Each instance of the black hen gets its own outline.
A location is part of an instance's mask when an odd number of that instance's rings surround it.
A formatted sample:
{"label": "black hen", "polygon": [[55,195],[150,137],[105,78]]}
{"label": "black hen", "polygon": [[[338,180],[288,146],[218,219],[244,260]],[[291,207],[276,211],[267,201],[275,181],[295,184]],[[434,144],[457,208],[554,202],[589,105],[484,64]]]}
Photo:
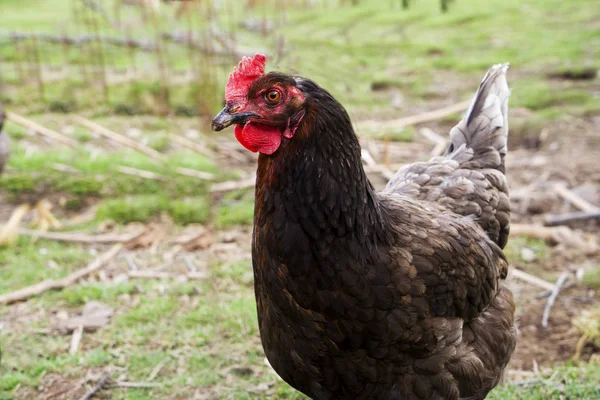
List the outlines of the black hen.
{"label": "black hen", "polygon": [[451,132],[452,143],[445,156],[403,167],[380,194],[374,191],[362,167],[360,146],[346,111],[327,91],[308,79],[276,73],[263,74],[265,58],[259,55],[243,60],[227,82],[225,109],[212,121],[216,131],[234,123],[236,138],[248,149],[259,152],[252,252],[260,333],[266,356],[277,373],[292,386],[315,399],[481,399],[499,382],[516,344],[512,293],[501,284],[507,273],[507,263],[502,251],[509,232],[509,200],[504,168],[508,130],[507,109],[509,92],[505,76],[508,65],[496,65],[488,71],[465,118]]}

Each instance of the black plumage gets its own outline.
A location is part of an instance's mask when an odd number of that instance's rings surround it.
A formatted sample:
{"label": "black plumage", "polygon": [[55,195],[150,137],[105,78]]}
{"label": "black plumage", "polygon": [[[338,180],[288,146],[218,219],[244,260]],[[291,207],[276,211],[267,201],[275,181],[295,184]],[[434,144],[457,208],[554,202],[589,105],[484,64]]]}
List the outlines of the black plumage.
{"label": "black plumage", "polygon": [[504,167],[508,131],[507,116],[508,89],[505,77],[507,65],[497,65],[487,73],[466,116],[451,132],[452,146],[444,156],[402,168],[381,192],[377,194],[368,180],[361,163],[361,149],[346,111],[329,93],[310,80],[271,73],[254,81],[247,99],[250,104],[261,90],[276,87],[286,93],[302,92],[303,101],[290,101],[272,121],[253,108],[260,122],[276,125],[303,110],[304,116],[294,136],[283,140],[275,153],[259,155],[252,252],[259,325],[265,354],[276,372],[292,386],[315,399],[482,399],[499,381],[515,346],[514,305],[510,291],[502,286],[508,266],[502,251],[508,237],[510,209]]}

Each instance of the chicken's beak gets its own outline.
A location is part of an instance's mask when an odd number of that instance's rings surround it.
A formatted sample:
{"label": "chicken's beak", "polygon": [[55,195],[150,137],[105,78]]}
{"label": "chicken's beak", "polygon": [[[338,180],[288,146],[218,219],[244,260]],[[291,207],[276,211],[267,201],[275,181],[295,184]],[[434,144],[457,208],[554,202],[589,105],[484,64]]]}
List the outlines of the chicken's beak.
{"label": "chicken's beak", "polygon": [[251,112],[245,112],[231,113],[231,106],[227,106],[212,120],[212,124],[211,126],[213,131],[220,131],[231,125],[236,124],[244,124],[251,118],[255,118],[260,116],[256,114]]}

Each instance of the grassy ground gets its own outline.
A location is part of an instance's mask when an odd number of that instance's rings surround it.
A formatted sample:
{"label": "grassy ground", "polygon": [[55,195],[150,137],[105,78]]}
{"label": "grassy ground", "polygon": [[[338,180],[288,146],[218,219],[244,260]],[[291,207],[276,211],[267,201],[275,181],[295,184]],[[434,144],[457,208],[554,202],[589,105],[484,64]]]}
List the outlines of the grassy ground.
{"label": "grassy ground", "polygon": [[[455,1],[449,14],[438,13],[438,0],[415,2],[408,11],[399,7],[399,2],[381,0],[376,2],[363,2],[354,7],[319,6],[307,11],[289,7],[286,11],[286,24],[267,35],[246,32],[237,26],[238,22],[252,19],[271,18],[272,8],[246,10],[234,1],[210,19],[221,29],[236,27],[236,44],[247,53],[259,48],[272,54],[270,66],[298,73],[316,80],[341,98],[354,116],[374,115],[384,117],[389,114],[390,90],[373,95],[372,85],[383,84],[410,98],[410,107],[447,99],[448,95],[463,97],[473,88],[461,86],[459,79],[479,74],[494,63],[510,61],[513,67],[511,75],[515,106],[527,107],[542,117],[557,118],[566,112],[580,114],[598,111],[600,100],[583,85],[571,82],[558,82],[548,79],[548,75],[568,70],[575,74],[587,67],[597,67],[599,40],[597,33],[598,6],[594,0],[581,0],[576,3],[557,0],[523,2],[518,0],[478,2],[474,1]],[[221,89],[232,64],[230,57],[207,60],[190,58],[184,47],[165,45],[169,71],[190,70],[193,63],[209,62],[216,67],[215,76],[194,77],[193,83],[175,87],[171,92],[170,106],[172,111],[185,113],[205,109],[209,114],[220,104]],[[24,18],[21,2],[11,1],[2,3],[7,23],[2,28],[29,31],[60,32],[62,25],[72,29],[67,34],[84,34],[86,30],[81,18],[75,20],[70,0],[49,0],[42,3],[28,2],[36,12]],[[97,86],[98,76],[89,81],[76,69],[69,79],[46,85],[46,107],[70,110],[97,108],[98,103],[90,100],[102,95]],[[109,110],[125,113],[141,113],[157,111],[157,83],[145,79],[111,88]],[[0,47],[5,63],[6,99],[35,109],[32,96],[37,90],[36,84],[24,85],[16,80],[16,60],[27,61],[26,55],[15,50],[9,41]],[[66,56],[60,45],[41,45],[41,62],[49,64],[90,64],[93,60],[87,52],[72,50]],[[105,61],[108,67],[123,68],[134,64],[127,49],[108,47]],[[151,55],[137,51],[135,64],[158,73],[157,61]],[[132,25],[133,35],[154,38],[153,27],[138,23]],[[185,24],[171,18],[162,19],[161,26],[164,31],[187,28]],[[99,18],[100,29],[107,36],[123,35]],[[198,100],[199,90],[202,98],[208,98],[214,104],[196,109],[190,105]],[[284,58],[273,47],[279,35],[285,36]],[[202,30],[205,23],[194,20],[193,27]],[[214,77],[215,90],[205,87]],[[107,2],[106,11],[111,12],[113,2]],[[90,88],[94,88],[96,96],[90,97]],[[173,9],[166,7],[167,16]]]}
{"label": "grassy ground", "polygon": [[[226,159],[214,160],[174,145],[168,135],[173,132],[180,134],[193,127],[206,135],[207,121],[188,118],[124,117],[115,114],[148,114],[160,112],[155,81],[145,80],[112,87],[109,102],[104,104],[98,85],[86,85],[80,75],[46,85],[43,102],[34,83],[20,84],[15,66],[28,58],[2,43],[4,90],[1,96],[12,111],[19,112],[51,128],[61,130],[78,141],[77,149],[68,149],[43,140],[10,122],[5,126],[14,143],[14,154],[0,184],[0,215],[4,216],[26,194],[43,186],[51,196],[61,219],[68,220],[97,205],[93,220],[65,230],[101,232],[110,221],[119,229],[131,222],[169,224],[174,237],[191,224],[209,225],[216,244],[207,250],[189,255],[209,278],[195,281],[166,280],[152,281],[127,279],[128,262],[121,258],[112,261],[103,274],[61,291],[49,292],[23,303],[0,308],[0,341],[3,355],[0,370],[0,398],[78,398],[107,372],[114,381],[145,382],[157,370],[149,388],[112,388],[100,394],[99,398],[137,399],[148,398],[272,398],[291,399],[302,398],[265,367],[257,330],[251,268],[248,255],[253,206],[252,191],[240,190],[217,196],[209,192],[209,183],[176,173],[182,167],[214,174],[217,181],[239,178],[255,166]],[[401,9],[399,1],[380,0],[351,7],[320,6],[312,10],[286,9],[287,24],[267,36],[239,31],[236,38],[242,48],[273,51],[279,34],[285,38],[285,58],[270,60],[270,66],[311,77],[332,91],[348,108],[355,120],[368,118],[383,119],[411,114],[462,100],[472,93],[485,69],[493,63],[510,61],[511,107],[527,109],[514,119],[513,138],[569,121],[582,121],[600,114],[599,80],[586,81],[564,80],[550,77],[566,70],[576,73],[586,67],[598,68],[600,7],[592,0],[569,2],[556,0],[454,1],[448,14],[439,14],[437,0],[418,1],[408,10]],[[60,278],[84,265],[106,248],[21,239],[14,246],[0,249],[0,295],[46,279]],[[600,368],[597,364],[565,365],[549,362],[555,369],[497,389],[491,399],[597,398]],[[66,0],[22,1],[4,0],[0,6],[3,30],[18,30],[78,34],[83,29],[73,21],[72,3]],[[71,335],[53,329],[65,315],[77,315],[89,301],[100,301],[116,309],[110,323],[96,332],[85,332],[79,352],[69,354]],[[169,111],[181,114],[198,114],[197,95],[206,93],[209,111],[219,107],[221,88],[233,62],[219,59],[214,82],[209,85],[173,85]],[[162,165],[134,151],[111,144],[75,124],[67,116],[46,111],[77,111],[116,131],[143,142],[167,156]],[[542,269],[554,254],[544,243],[522,239],[511,241],[507,253],[513,264],[523,264],[522,248],[533,249],[539,258],[530,266],[551,282],[558,273]],[[182,260],[168,261],[166,248],[131,251],[141,269],[186,270]],[[222,9],[217,21],[221,29],[249,17],[273,16],[271,8],[249,11],[236,5],[229,13]],[[144,179],[119,172],[120,165],[162,174],[165,180]],[[191,68],[185,52],[170,49],[172,70]],[[42,63],[60,64],[66,56],[50,46],[42,48]],[[127,51],[112,50],[109,58],[116,68],[130,65]],[[396,141],[413,142],[414,130],[385,133]],[[589,272],[582,287],[591,290],[598,287],[597,273]],[[135,63],[155,69],[156,60],[140,53]],[[220,139],[211,138],[211,150],[227,155]],[[87,56],[74,50],[66,58],[76,64]],[[143,35],[143,27],[132,34]]]}

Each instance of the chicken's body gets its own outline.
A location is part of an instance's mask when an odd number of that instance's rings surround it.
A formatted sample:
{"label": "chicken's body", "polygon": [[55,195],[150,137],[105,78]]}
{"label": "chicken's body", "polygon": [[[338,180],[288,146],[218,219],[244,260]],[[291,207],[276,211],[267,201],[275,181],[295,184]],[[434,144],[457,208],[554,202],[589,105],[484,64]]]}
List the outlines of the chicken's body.
{"label": "chicken's body", "polygon": [[[295,77],[294,86],[306,98],[298,129],[290,140],[283,140],[274,153],[260,154],[257,176],[253,244],[253,259],[258,316],[262,341],[268,360],[278,374],[292,386],[315,399],[483,399],[498,382],[515,346],[514,305],[510,291],[500,286],[508,267],[501,249],[507,239],[509,208],[506,181],[503,174],[508,130],[506,116],[508,94],[505,78],[506,66],[495,66],[486,76],[469,113],[452,133],[452,145],[446,156],[401,169],[382,193],[375,193],[361,166],[360,146],[345,110],[331,95],[309,80]],[[235,132],[242,143],[254,140],[255,131]],[[277,81],[270,73],[261,79]]]}

